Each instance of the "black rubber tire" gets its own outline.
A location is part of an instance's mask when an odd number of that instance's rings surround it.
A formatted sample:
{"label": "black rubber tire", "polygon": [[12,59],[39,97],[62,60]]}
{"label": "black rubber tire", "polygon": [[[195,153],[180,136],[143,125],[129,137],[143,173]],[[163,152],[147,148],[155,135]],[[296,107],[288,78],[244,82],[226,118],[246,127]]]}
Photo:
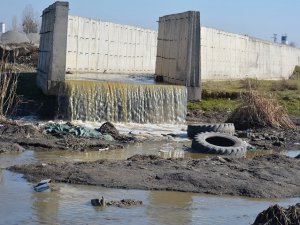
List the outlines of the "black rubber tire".
{"label": "black rubber tire", "polygon": [[209,132],[216,132],[225,133],[227,134],[234,135],[235,131],[235,127],[233,123],[218,123],[216,124],[192,124],[188,125],[187,134],[188,132],[188,137],[192,139],[196,135],[200,133]]}
{"label": "black rubber tire", "polygon": [[241,139],[231,135],[222,133],[212,132],[207,132],[205,133],[201,133],[196,135],[193,140],[192,143],[192,149],[197,152],[202,153],[214,154],[227,155],[236,155],[245,154],[247,150],[247,144]]}

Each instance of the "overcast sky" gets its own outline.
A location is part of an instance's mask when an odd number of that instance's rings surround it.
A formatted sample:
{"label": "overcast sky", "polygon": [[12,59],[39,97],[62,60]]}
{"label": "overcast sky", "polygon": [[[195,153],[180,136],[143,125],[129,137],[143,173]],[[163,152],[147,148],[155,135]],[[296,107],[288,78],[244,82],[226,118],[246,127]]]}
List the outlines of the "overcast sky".
{"label": "overcast sky", "polygon": [[[205,26],[217,28],[225,31],[249,35],[267,40],[271,40],[274,33],[278,34],[278,38],[283,34],[288,34],[288,40],[296,43],[299,48],[300,45],[300,0],[70,0],[70,14],[73,15],[81,16],[119,23],[138,26],[153,29],[157,29],[157,21],[159,16],[191,10],[201,12],[201,24]],[[11,27],[13,16],[17,16],[19,23],[21,23],[22,12],[26,5],[31,4],[39,17],[43,9],[54,2],[50,0],[0,0],[0,21],[5,22],[8,31]]]}

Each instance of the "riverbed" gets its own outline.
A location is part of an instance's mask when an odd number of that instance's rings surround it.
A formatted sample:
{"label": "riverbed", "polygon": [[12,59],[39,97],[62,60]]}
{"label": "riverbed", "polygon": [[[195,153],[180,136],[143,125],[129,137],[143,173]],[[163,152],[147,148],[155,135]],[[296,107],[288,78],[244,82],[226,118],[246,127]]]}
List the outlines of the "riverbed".
{"label": "riverbed", "polygon": [[[212,224],[219,225],[234,224],[249,224],[253,222],[257,214],[272,204],[278,204],[285,206],[299,202],[300,198],[276,199],[257,199],[223,196],[222,197],[209,195],[190,193],[159,191],[125,190],[82,185],[76,185],[57,183],[52,184],[53,190],[39,193],[34,191],[32,187],[34,184],[23,179],[21,174],[12,173],[6,170],[0,170],[0,202],[6,204],[0,204],[0,210],[1,224],[116,224]],[[154,144],[144,143],[133,145],[128,145],[125,149],[97,152],[82,152],[54,151],[49,152],[28,150],[20,154],[14,154],[2,155],[0,159],[1,169],[12,165],[39,162],[43,163],[52,162],[59,162],[90,161],[98,159],[124,159],[136,154],[154,154],[165,157],[180,157],[197,158],[208,157],[205,155],[188,153],[182,150],[189,145],[189,141],[176,141],[172,140]],[[126,198],[130,198],[143,201],[145,205],[127,209],[112,207],[102,209],[91,206],[90,199],[99,198],[103,196],[108,200],[118,200]],[[299,149],[286,153],[292,156],[299,154]]]}

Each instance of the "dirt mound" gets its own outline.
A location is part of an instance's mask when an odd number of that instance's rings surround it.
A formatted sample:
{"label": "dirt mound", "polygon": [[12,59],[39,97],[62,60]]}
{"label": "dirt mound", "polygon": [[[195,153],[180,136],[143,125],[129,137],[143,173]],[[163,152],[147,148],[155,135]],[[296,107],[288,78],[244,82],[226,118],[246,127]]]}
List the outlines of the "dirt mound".
{"label": "dirt mound", "polygon": [[226,121],[231,112],[227,111],[206,111],[198,109],[194,110],[188,110],[186,121],[191,123],[195,122],[200,123],[200,122],[209,123],[222,123]]}
{"label": "dirt mound", "polygon": [[8,153],[13,152],[21,152],[25,150],[25,149],[18,144],[14,144],[6,142],[0,142],[0,154]]}
{"label": "dirt mound", "polygon": [[30,42],[26,35],[26,34],[18,32],[19,31],[7,31],[7,32],[2,34],[1,37],[1,42],[5,44],[14,43],[19,43]]}
{"label": "dirt mound", "polygon": [[258,215],[253,225],[300,225],[300,203],[299,203],[294,206],[291,206],[286,209],[277,205],[271,206],[266,210],[265,210]]}
{"label": "dirt mound", "polygon": [[12,136],[15,138],[37,138],[44,137],[44,134],[36,127],[32,125],[21,125],[23,126],[9,124],[5,124],[2,126],[0,126],[0,135],[7,135]]}
{"label": "dirt mound", "polygon": [[124,160],[101,160],[90,162],[49,163],[41,169],[38,164],[22,165],[18,165],[8,168],[10,170],[21,173],[29,180],[34,181],[48,177],[54,181],[81,184],[98,185],[110,188],[139,189],[146,190],[162,190],[192,192],[225,195],[230,195],[254,197],[267,198],[278,198],[299,196],[300,190],[300,165],[298,159],[280,155],[264,156],[258,156],[253,159],[234,158],[202,159],[191,160],[183,159],[165,159],[155,156],[143,156],[137,155]]}

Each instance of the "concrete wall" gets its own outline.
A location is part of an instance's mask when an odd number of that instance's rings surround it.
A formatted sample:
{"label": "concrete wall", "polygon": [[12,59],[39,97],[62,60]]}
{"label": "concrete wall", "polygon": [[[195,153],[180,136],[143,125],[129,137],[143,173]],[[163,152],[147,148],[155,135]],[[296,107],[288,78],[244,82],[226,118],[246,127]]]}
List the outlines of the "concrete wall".
{"label": "concrete wall", "polygon": [[[152,30],[144,29],[136,27],[106,22],[75,16],[68,16],[68,33],[66,70],[76,73],[150,73],[154,73],[157,45],[157,32]],[[71,79],[73,75],[67,75]]]}
{"label": "concrete wall", "polygon": [[60,82],[65,80],[66,56],[67,34],[68,18],[68,14],[69,6],[68,2],[57,2],[44,10],[42,16],[42,22],[40,34],[40,41],[38,63],[38,70],[37,83],[44,93],[49,94],[54,93],[55,95],[57,86]]}
{"label": "concrete wall", "polygon": [[155,74],[159,77],[163,77],[163,81],[173,84],[184,85],[188,87],[188,99],[192,100],[195,99],[199,99],[201,94],[200,87],[200,73],[199,69],[200,53],[200,42],[199,44],[200,36],[200,13],[198,12],[189,11],[189,12],[182,13],[164,16],[159,18],[159,27],[157,49],[157,54]]}
{"label": "concrete wall", "polygon": [[250,78],[265,79],[287,79],[292,73],[296,65],[300,65],[300,49],[284,45],[266,41],[251,37],[222,31],[217,29],[209,28],[201,26],[201,77],[205,80],[215,80],[238,79]]}
{"label": "concrete wall", "polygon": [[68,15],[69,6],[68,2],[56,2],[43,11],[40,41],[40,47],[38,67],[38,75],[37,82],[39,87],[47,94],[56,94],[60,82],[64,82],[67,79],[74,79],[78,77],[85,78],[82,74],[93,73],[96,78],[98,73],[115,74],[147,74],[154,73],[155,67],[157,44],[157,31],[149,30],[131,26],[123,25],[80,17]]}

